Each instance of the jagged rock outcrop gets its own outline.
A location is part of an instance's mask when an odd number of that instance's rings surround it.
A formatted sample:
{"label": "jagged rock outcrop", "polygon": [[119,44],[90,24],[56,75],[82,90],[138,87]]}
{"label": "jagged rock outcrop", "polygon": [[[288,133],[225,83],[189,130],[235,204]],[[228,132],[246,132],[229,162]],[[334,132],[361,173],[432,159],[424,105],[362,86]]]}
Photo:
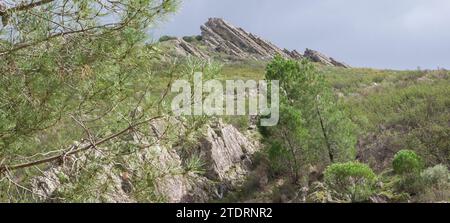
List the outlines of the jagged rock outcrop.
{"label": "jagged rock outcrop", "polygon": [[208,46],[214,50],[235,56],[239,58],[269,59],[278,54],[288,57],[283,51],[273,44],[258,37],[257,36],[247,32],[241,28],[238,28],[219,18],[211,18],[201,27],[202,33],[202,41]]}
{"label": "jagged rock outcrop", "polygon": [[341,67],[350,68],[350,66],[344,63],[337,61],[333,58],[327,56],[317,51],[309,49],[306,49],[304,55],[304,57],[309,58],[311,61],[321,63],[325,65]]}
{"label": "jagged rock outcrop", "polygon": [[227,60],[246,60],[250,59],[259,60],[269,60],[277,55],[296,60],[307,58],[315,62],[321,63],[329,66],[350,67],[346,64],[338,61],[319,52],[313,50],[307,49],[303,55],[296,50],[281,49],[272,43],[242,29],[234,26],[222,19],[218,18],[210,18],[205,24],[201,26],[201,36],[191,37],[192,41],[186,41],[182,38],[177,38],[168,41],[174,48],[175,56],[192,56],[205,59],[213,58]]}
{"label": "jagged rock outcrop", "polygon": [[282,50],[293,59],[300,60],[304,58],[302,54],[301,54],[296,50],[290,51],[286,49]]}
{"label": "jagged rock outcrop", "polygon": [[[59,202],[64,197],[59,197],[58,193],[63,193],[68,190],[75,188],[77,186],[70,183],[71,179],[75,179],[77,174],[84,169],[92,167],[92,160],[95,160],[101,163],[106,157],[100,151],[104,148],[96,148],[98,149],[89,153],[78,156],[73,155],[65,157],[65,161],[62,163],[58,161],[51,164],[46,171],[43,171],[41,176],[37,176],[31,180],[31,189],[34,195],[36,195],[38,200],[49,202]],[[96,166],[96,174],[89,179],[98,186],[102,185],[103,194],[93,194],[87,201],[94,202],[125,203],[136,202],[129,196],[128,192],[124,186],[127,182],[120,173],[114,172],[114,163],[107,163]],[[85,146],[87,142],[82,143],[75,143],[74,146],[78,145],[81,147]]]}
{"label": "jagged rock outcrop", "polygon": [[[187,171],[184,165],[189,158],[180,152],[182,145],[173,147],[159,142],[169,130],[174,135],[183,135],[185,131],[180,120],[170,118],[151,121],[149,125],[152,134],[144,136],[139,133],[133,133],[132,140],[116,146],[121,147],[134,144],[145,149],[126,155],[121,155],[121,164],[112,161],[111,157],[106,148],[98,148],[79,155],[73,155],[66,157],[64,163],[56,162],[52,164],[38,176],[31,180],[32,190],[40,201],[56,202],[81,185],[88,191],[96,191],[101,188],[102,193],[83,194],[80,200],[92,202],[107,202],[118,203],[138,202],[141,198],[137,197],[136,192],[142,190],[147,194],[152,194],[163,199],[162,201],[173,203],[188,202],[206,202],[213,199],[222,198],[228,190],[238,186],[245,180],[251,164],[251,155],[257,151],[259,146],[231,125],[224,124],[219,120],[209,125],[205,134],[200,140],[197,148],[199,156],[204,162],[205,174]],[[87,181],[77,182],[77,179],[83,179],[84,174],[89,174]],[[90,142],[74,143],[75,148]],[[137,182],[145,182],[144,188],[143,185],[133,185]],[[149,186],[146,182],[153,182]]]}
{"label": "jagged rock outcrop", "polygon": [[218,53],[229,56],[236,59],[247,59],[266,60],[271,59],[276,55],[280,55],[287,58],[298,60],[305,58],[309,58],[310,60],[330,66],[349,67],[349,66],[323,54],[313,50],[307,49],[303,55],[296,50],[281,49],[272,43],[242,29],[234,26],[222,19],[218,18],[210,18],[205,24],[201,26],[201,40],[197,43],[205,47],[199,47],[194,44],[189,43],[180,38],[172,41],[175,46],[177,55],[190,55],[201,58],[209,58]]}
{"label": "jagged rock outcrop", "polygon": [[235,128],[231,125],[226,125],[220,122],[215,125],[208,128],[206,135],[201,142],[201,151],[206,158],[208,169],[207,173],[209,178],[218,180],[231,182],[243,180],[248,170],[248,167],[251,166],[251,157],[257,150],[257,146]]}
{"label": "jagged rock outcrop", "polygon": [[180,55],[185,55],[183,56],[191,55],[200,58],[207,59],[209,58],[208,54],[199,49],[194,45],[187,42],[181,38],[176,38],[178,39],[172,40],[172,42],[175,47],[176,53]]}

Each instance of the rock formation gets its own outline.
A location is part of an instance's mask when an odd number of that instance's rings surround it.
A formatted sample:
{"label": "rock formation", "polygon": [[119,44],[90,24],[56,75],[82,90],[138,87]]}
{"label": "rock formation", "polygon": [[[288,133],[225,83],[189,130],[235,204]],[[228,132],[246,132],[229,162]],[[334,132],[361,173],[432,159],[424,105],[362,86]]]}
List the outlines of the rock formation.
{"label": "rock formation", "polygon": [[208,59],[209,57],[206,53],[200,50],[194,45],[187,42],[181,38],[178,38],[174,40],[173,39],[172,43],[175,47],[175,49],[177,52],[177,54],[186,56],[188,55],[192,55],[192,56],[204,59]]}
{"label": "rock formation", "polygon": [[284,52],[273,44],[258,37],[257,36],[247,32],[241,28],[235,27],[222,19],[216,18],[211,18],[201,27],[202,33],[202,39],[205,44],[211,48],[217,51],[232,55],[241,58],[269,59],[278,54],[288,57]]}
{"label": "rock formation", "polygon": [[[172,147],[158,143],[164,132],[171,131],[175,134],[183,134],[180,121],[172,119],[154,120],[150,125],[153,133],[146,137],[137,133],[133,137],[132,141],[127,143],[138,144],[147,148],[123,157],[123,161],[118,169],[116,163],[110,161],[108,154],[100,151],[107,151],[106,147],[83,154],[68,156],[64,163],[54,163],[39,176],[33,178],[31,182],[33,194],[37,195],[39,201],[58,202],[58,194],[74,188],[76,180],[82,172],[95,166],[96,172],[90,173],[89,182],[83,182],[83,187],[90,188],[94,191],[99,187],[103,188],[101,193],[84,194],[90,202],[139,202],[134,195],[136,190],[144,190],[163,198],[163,201],[171,203],[190,202],[205,202],[223,197],[227,190],[237,187],[245,181],[251,163],[251,157],[259,148],[257,142],[253,142],[231,125],[224,124],[220,121],[210,124],[204,136],[200,139],[197,152],[204,163],[205,174],[186,171],[183,166],[187,158],[180,154],[180,148]],[[138,179],[145,178],[151,172],[153,184],[144,186],[151,189],[139,187],[132,184]]]}
{"label": "rock formation", "polygon": [[313,50],[307,49],[303,55],[296,50],[281,49],[272,43],[242,29],[234,26],[222,19],[218,18],[210,18],[205,24],[201,26],[201,38],[191,43],[180,38],[170,41],[175,48],[176,55],[186,56],[189,55],[205,59],[217,56],[217,55],[226,56],[238,60],[254,59],[255,60],[270,60],[276,55],[280,55],[286,58],[300,60],[306,57],[314,62],[321,63],[328,66],[349,67],[349,66],[323,54]]}
{"label": "rock formation", "polygon": [[244,179],[248,168],[251,163],[251,157],[257,150],[254,144],[234,127],[231,125],[225,125],[220,122],[213,126],[209,127],[206,136],[202,139],[201,146],[201,150],[208,163],[208,177],[215,180],[232,182]]}
{"label": "rock formation", "polygon": [[311,61],[321,63],[325,65],[341,67],[350,68],[350,66],[345,64],[346,63],[339,62],[334,59],[323,54],[317,51],[312,50],[310,49],[306,49],[304,55],[304,57],[309,58]]}
{"label": "rock formation", "polygon": [[302,54],[301,54],[296,50],[290,51],[286,49],[282,50],[293,59],[300,60],[304,58]]}

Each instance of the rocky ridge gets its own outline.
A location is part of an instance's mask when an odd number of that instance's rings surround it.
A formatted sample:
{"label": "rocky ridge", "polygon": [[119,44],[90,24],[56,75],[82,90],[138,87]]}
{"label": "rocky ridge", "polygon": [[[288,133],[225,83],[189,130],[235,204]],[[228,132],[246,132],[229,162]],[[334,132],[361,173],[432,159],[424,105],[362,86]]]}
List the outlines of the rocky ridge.
{"label": "rocky ridge", "polygon": [[326,65],[331,66],[341,67],[350,68],[350,66],[342,62],[340,62],[331,57],[329,57],[317,51],[309,49],[306,49],[304,55],[304,57],[309,58],[311,61],[321,63]]}
{"label": "rocky ridge", "polygon": [[257,60],[269,60],[278,55],[288,58],[298,60],[307,58],[315,62],[321,63],[325,65],[349,68],[350,66],[344,63],[340,62],[317,51],[308,49],[302,54],[295,50],[281,49],[274,44],[242,29],[243,28],[236,27],[224,20],[219,18],[210,18],[205,24],[200,27],[201,31],[201,35],[196,38],[189,38],[197,40],[187,41],[183,38],[177,38],[170,40],[172,46],[174,46],[176,54],[183,56],[191,55],[199,58],[208,59],[218,54],[222,55],[238,60],[252,59]]}

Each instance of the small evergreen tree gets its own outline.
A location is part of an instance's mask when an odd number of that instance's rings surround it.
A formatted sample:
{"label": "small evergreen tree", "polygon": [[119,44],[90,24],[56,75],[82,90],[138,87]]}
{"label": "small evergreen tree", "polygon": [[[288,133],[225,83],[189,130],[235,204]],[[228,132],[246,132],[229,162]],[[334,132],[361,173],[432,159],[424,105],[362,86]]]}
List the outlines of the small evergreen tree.
{"label": "small evergreen tree", "polygon": [[[356,139],[354,125],[346,115],[345,111],[341,109],[331,89],[324,80],[323,76],[319,74],[311,63],[306,60],[300,62],[286,59],[280,56],[276,56],[267,66],[266,71],[266,80],[279,80],[281,90],[280,121],[277,126],[270,128],[265,128],[264,131],[268,133],[269,140],[279,142],[290,154],[292,162],[291,164],[296,166],[288,169],[295,171],[310,164],[314,165],[340,161],[349,161],[354,160]],[[295,172],[292,176],[298,176]]]}

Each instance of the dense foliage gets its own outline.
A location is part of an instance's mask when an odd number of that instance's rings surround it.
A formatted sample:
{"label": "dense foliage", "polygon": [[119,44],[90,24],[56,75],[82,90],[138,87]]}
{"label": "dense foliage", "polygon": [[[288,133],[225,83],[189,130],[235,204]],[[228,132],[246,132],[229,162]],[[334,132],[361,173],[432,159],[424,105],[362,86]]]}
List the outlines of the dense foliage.
{"label": "dense foliage", "polygon": [[158,56],[157,52],[144,44],[148,39],[146,29],[174,10],[175,2],[170,0],[158,1],[149,0],[139,1],[134,0],[117,2],[89,0],[78,1],[42,1],[42,4],[31,4],[24,8],[27,0],[11,6],[2,17],[9,17],[8,22],[1,27],[0,58],[0,96],[0,155],[4,160],[3,164],[11,164],[17,161],[17,157],[26,157],[61,149],[68,146],[75,140],[101,137],[156,114],[148,111],[157,97],[150,97],[151,83],[156,80],[152,60]]}
{"label": "dense foliage", "polygon": [[408,150],[400,150],[395,156],[393,161],[393,165],[394,171],[398,174],[416,174],[420,172],[423,168],[423,164],[422,160],[415,152]]}
{"label": "dense foliage", "polygon": [[[15,173],[9,172],[25,163],[25,167],[41,164],[40,160],[57,160],[59,156],[64,157],[67,152],[97,147],[101,143],[109,145],[114,141],[129,141],[128,137],[121,137],[122,133],[138,132],[145,133],[148,129],[140,128],[140,123],[153,119],[161,114],[164,87],[169,86],[165,76],[172,76],[175,65],[162,65],[159,61],[160,52],[152,46],[148,44],[148,29],[161,21],[176,9],[177,0],[138,0],[114,1],[92,0],[66,0],[62,1],[44,0],[42,1],[2,1],[0,36],[0,173],[0,201],[15,199],[20,200],[22,192],[29,192],[26,185],[18,187],[11,179],[19,177],[24,180],[38,168],[33,168]],[[136,145],[126,144],[126,146],[110,146],[112,154],[122,154],[136,149]],[[81,143],[89,142],[87,147],[76,148]]]}
{"label": "dense foliage", "polygon": [[364,164],[357,162],[349,162],[345,163],[338,163],[330,165],[324,172],[324,178],[325,182],[329,187],[332,190],[336,192],[338,197],[342,197],[342,199],[347,200],[354,202],[360,202],[367,201],[370,196],[374,193],[375,185],[377,178],[375,174],[370,167]]}
{"label": "dense foliage", "polygon": [[304,169],[310,165],[317,165],[322,166],[327,163],[331,163],[339,161],[350,161],[355,159],[355,150],[356,138],[354,125],[347,116],[345,110],[340,105],[337,99],[333,94],[331,89],[327,84],[323,76],[318,73],[313,64],[306,60],[300,61],[289,60],[281,57],[276,57],[272,62],[267,65],[266,72],[266,80],[279,80],[281,89],[280,121],[278,125],[272,128],[262,128],[272,146],[269,150],[270,157],[276,164],[275,158],[273,154],[279,154],[286,157],[288,162],[284,162],[284,164],[290,172],[293,177],[298,180],[298,171]]}

